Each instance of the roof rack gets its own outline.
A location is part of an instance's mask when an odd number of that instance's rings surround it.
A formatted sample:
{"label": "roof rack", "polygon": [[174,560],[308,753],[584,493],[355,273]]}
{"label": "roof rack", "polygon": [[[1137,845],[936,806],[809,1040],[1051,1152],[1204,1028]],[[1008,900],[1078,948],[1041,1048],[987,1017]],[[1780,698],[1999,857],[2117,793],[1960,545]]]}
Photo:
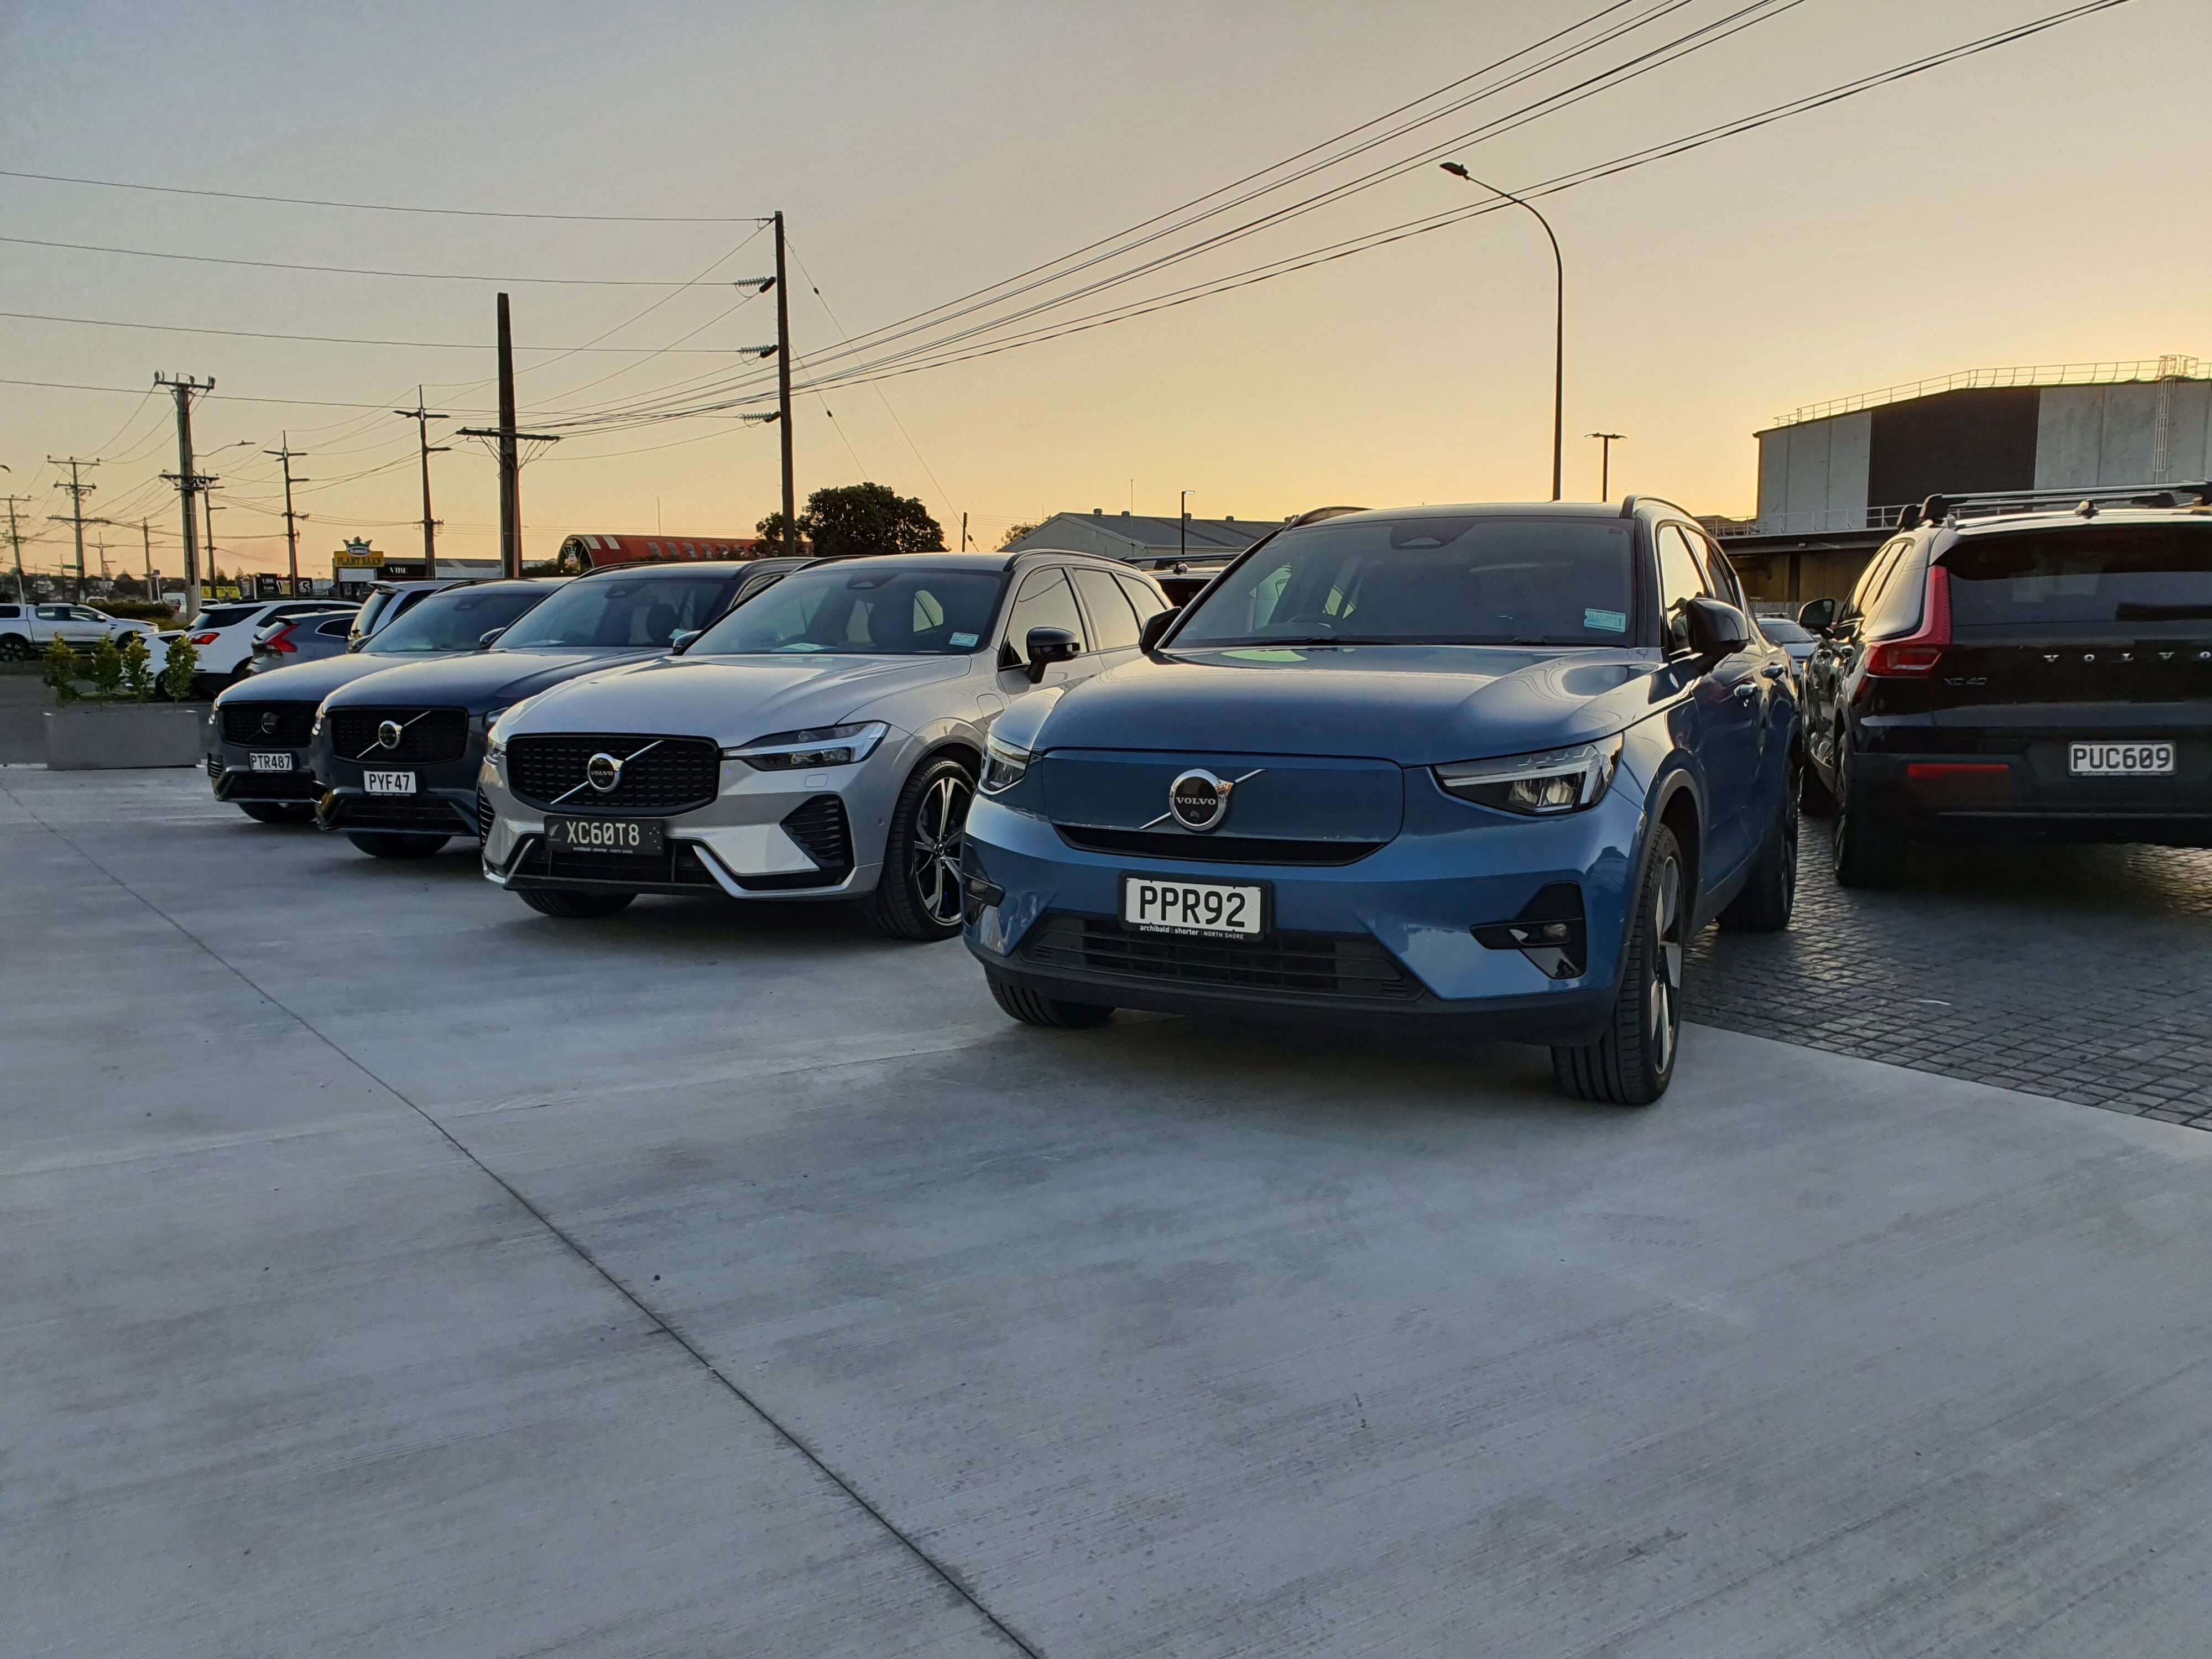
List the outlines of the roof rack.
{"label": "roof rack", "polygon": [[2106,507],[2174,508],[2212,505],[2212,482],[2177,484],[2137,484],[2100,489],[2070,488],[1932,495],[1917,507],[1908,506],[1899,512],[1896,527],[1904,530],[1936,522],[2074,510],[2087,517]]}

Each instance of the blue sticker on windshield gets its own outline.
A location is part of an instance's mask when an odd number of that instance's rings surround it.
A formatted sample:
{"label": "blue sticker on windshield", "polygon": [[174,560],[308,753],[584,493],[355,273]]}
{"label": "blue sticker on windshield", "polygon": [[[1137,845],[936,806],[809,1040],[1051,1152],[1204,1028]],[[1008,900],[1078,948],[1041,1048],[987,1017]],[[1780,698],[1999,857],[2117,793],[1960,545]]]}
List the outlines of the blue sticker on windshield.
{"label": "blue sticker on windshield", "polygon": [[971,648],[978,643],[979,635],[971,632],[952,633],[949,637],[949,644],[955,648]]}
{"label": "blue sticker on windshield", "polygon": [[1592,608],[1585,610],[1583,625],[1588,629],[1624,634],[1627,625],[1627,613]]}

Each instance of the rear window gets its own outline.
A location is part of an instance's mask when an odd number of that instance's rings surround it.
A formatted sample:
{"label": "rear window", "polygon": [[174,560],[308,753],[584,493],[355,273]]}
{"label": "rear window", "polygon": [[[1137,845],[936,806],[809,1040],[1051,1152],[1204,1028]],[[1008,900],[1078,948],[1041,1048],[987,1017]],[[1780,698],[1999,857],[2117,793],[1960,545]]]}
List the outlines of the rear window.
{"label": "rear window", "polygon": [[1941,562],[1949,571],[1953,629],[1957,633],[2119,628],[2154,631],[2171,627],[2197,634],[2212,617],[2212,522],[2203,526],[2126,525],[1972,538],[1953,547]]}
{"label": "rear window", "polygon": [[196,625],[203,629],[225,629],[243,622],[258,613],[263,607],[258,605],[232,605],[204,608],[196,619]]}

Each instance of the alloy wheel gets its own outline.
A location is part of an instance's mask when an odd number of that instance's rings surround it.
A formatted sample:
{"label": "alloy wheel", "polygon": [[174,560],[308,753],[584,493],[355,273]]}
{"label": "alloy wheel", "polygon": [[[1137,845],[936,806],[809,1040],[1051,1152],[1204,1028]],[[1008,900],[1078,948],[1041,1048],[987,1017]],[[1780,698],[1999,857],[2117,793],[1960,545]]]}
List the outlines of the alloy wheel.
{"label": "alloy wheel", "polygon": [[1671,855],[1662,867],[1653,896],[1651,978],[1648,1000],[1651,1061],[1654,1071],[1662,1075],[1670,1069],[1678,1034],[1680,992],[1682,982],[1684,955],[1681,866]]}
{"label": "alloy wheel", "polygon": [[962,918],[963,897],[960,864],[963,830],[973,790],[963,776],[950,770],[926,790],[916,806],[908,875],[917,902],[929,919],[941,926],[952,926]]}

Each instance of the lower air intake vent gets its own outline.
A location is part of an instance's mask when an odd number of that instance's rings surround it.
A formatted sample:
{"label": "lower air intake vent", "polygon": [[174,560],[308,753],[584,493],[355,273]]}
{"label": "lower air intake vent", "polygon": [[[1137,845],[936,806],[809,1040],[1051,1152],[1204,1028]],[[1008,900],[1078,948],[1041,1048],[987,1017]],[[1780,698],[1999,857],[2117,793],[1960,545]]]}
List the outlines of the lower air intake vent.
{"label": "lower air intake vent", "polygon": [[1418,1000],[1422,989],[1371,936],[1279,933],[1262,943],[1243,943],[1154,934],[1130,929],[1109,918],[1051,912],[1038,920],[1020,947],[1019,956],[1041,968],[1079,969],[1090,973],[1236,991],[1256,991],[1335,1000],[1396,1002]]}
{"label": "lower air intake vent", "polygon": [[840,797],[826,794],[812,798],[781,820],[781,828],[822,870],[841,872],[849,869],[853,863],[852,843],[845,809]]}

